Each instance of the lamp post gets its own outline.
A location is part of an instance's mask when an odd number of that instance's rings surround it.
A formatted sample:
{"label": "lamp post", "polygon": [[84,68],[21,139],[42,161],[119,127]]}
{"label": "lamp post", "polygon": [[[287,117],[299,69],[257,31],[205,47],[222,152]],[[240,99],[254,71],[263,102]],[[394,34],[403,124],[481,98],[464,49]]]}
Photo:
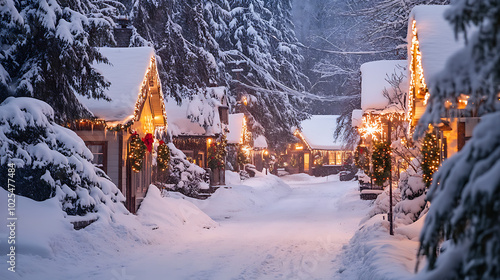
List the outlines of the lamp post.
{"label": "lamp post", "polygon": [[[390,165],[389,186],[389,209],[388,218],[390,225],[389,231],[390,235],[394,235],[393,224],[393,207],[392,186],[392,156],[389,163]],[[389,146],[391,145],[392,124],[390,117],[388,120],[388,134],[387,138]]]}

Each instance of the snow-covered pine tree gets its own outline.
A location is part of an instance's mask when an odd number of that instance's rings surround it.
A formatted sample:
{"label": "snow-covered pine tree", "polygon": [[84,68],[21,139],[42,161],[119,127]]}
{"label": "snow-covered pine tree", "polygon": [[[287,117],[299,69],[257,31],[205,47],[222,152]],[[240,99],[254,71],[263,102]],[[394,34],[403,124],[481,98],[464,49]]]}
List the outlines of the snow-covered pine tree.
{"label": "snow-covered pine tree", "polygon": [[[285,43],[290,43],[279,39],[283,37],[283,32],[290,36],[294,32],[290,30],[278,31],[272,22],[274,16],[272,11],[265,6],[265,1],[257,0],[231,0],[230,5],[232,18],[229,27],[230,32],[231,48],[224,50],[230,61],[226,62],[227,71],[232,77],[232,91],[236,98],[243,93],[251,96],[247,110],[264,129],[264,133],[272,148],[281,148],[286,143],[293,140],[292,127],[299,125],[301,120],[306,118],[307,114],[296,108],[303,104],[301,99],[293,94],[304,89],[304,86],[300,80],[293,80],[301,75],[287,77],[280,72],[281,64],[287,61],[292,65],[296,65],[302,59],[295,56],[293,60],[288,58],[282,54],[279,62],[276,55],[278,50],[286,52]],[[232,71],[241,68],[243,64],[243,72]],[[289,55],[294,56],[293,52],[290,48]],[[276,25],[282,22],[276,19]]]}
{"label": "snow-covered pine tree", "polygon": [[154,1],[150,0],[139,0],[134,4],[133,15],[133,23],[141,37],[153,44],[157,55],[160,59],[158,66],[164,94],[175,97],[178,102],[184,97],[196,94],[199,90],[218,83],[218,68],[216,56],[218,56],[218,45],[209,31],[209,26],[204,19],[204,1],[200,0],[181,1],[167,0]]}
{"label": "snow-covered pine tree", "polygon": [[309,80],[302,71],[301,66],[304,59],[297,46],[298,40],[295,35],[291,12],[292,10],[292,0],[269,0],[265,2],[265,6],[268,8],[272,15],[270,23],[276,33],[272,34],[270,43],[275,57],[280,67],[279,68],[277,79],[289,87],[296,90],[302,91],[309,87]]}
{"label": "snow-covered pine tree", "polygon": [[[500,279],[500,273],[500,234],[499,212],[500,190],[500,131],[498,125],[500,107],[498,96],[500,85],[500,23],[500,1],[479,0],[475,1],[459,0],[453,2],[445,16],[454,26],[459,36],[467,34],[468,44],[449,59],[446,68],[436,81],[430,81],[431,95],[417,132],[420,137],[424,134],[429,123],[438,124],[445,109],[444,102],[456,102],[459,94],[464,93],[470,96],[466,110],[482,115],[481,121],[474,130],[471,138],[460,152],[445,161],[435,174],[428,195],[431,204],[421,235],[421,243],[419,254],[427,257],[428,265],[421,273],[422,279],[439,279],[444,275],[450,279]],[[447,244],[443,253],[437,255],[443,239]]]}
{"label": "snow-covered pine tree", "polygon": [[[394,207],[394,212],[395,222],[406,225],[415,222],[420,216],[426,205],[426,186],[422,179],[422,171],[420,167],[417,172],[411,165],[406,171],[401,173],[398,185],[401,195],[401,199]],[[415,159],[414,165],[419,165],[418,160]]]}
{"label": "snow-covered pine tree", "polygon": [[54,108],[57,120],[62,121],[80,117],[89,113],[79,103],[76,98],[76,94],[97,98],[106,98],[103,91],[107,84],[100,74],[92,68],[92,63],[105,60],[94,46],[114,43],[110,30],[113,23],[111,17],[116,7],[121,7],[118,3],[112,10],[107,5],[117,2],[110,1],[91,1],[87,0],[63,2],[54,0],[26,1],[6,0],[5,4],[0,7],[0,43],[2,47],[0,54],[0,100],[4,100],[8,96],[29,96],[46,101]]}
{"label": "snow-covered pine tree", "polygon": [[83,141],[76,133],[55,123],[53,109],[46,103],[36,99],[24,97],[8,97],[0,106],[0,180],[5,183],[1,186],[8,191],[7,181],[11,178],[15,183],[15,188],[11,189],[14,194],[30,198],[37,201],[42,201],[56,196],[63,210],[69,215],[84,215],[97,212],[99,216],[108,219],[113,212],[128,213],[123,203],[126,199],[103,171],[92,164],[92,154]]}
{"label": "snow-covered pine tree", "polygon": [[169,190],[178,192],[191,197],[198,197],[201,190],[207,190],[210,188],[207,181],[207,174],[205,170],[195,164],[188,161],[184,153],[176,148],[171,142],[167,144],[171,154],[169,168],[170,173],[166,182],[169,186]]}

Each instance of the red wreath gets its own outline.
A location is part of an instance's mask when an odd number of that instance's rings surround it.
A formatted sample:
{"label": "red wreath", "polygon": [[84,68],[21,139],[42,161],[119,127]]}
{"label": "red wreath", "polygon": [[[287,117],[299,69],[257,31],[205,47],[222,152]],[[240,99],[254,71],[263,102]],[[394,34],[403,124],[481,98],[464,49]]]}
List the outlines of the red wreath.
{"label": "red wreath", "polygon": [[147,133],[145,137],[143,138],[142,139],[142,140],[146,146],[149,153],[150,152],[151,154],[152,150],[152,146],[154,141],[153,137],[151,133]]}

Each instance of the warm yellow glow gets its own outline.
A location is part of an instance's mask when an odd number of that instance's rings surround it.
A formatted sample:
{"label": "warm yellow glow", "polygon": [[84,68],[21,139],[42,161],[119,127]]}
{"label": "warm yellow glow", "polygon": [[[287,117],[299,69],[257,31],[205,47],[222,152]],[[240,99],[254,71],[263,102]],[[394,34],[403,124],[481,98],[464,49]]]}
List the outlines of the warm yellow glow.
{"label": "warm yellow glow", "polygon": [[458,104],[458,109],[465,109],[468,103],[468,100],[470,96],[463,94],[462,93],[459,97]]}
{"label": "warm yellow glow", "polygon": [[413,120],[413,115],[415,103],[415,98],[424,94],[425,92],[424,101],[424,105],[426,105],[429,98],[429,94],[427,90],[427,86],[425,80],[422,64],[422,55],[419,48],[419,43],[417,33],[416,22],[417,21],[413,20],[412,25],[412,36],[410,58],[410,83],[409,94],[407,102],[407,112],[406,119],[411,123]]}
{"label": "warm yellow glow", "polygon": [[374,115],[370,114],[368,115],[364,115],[362,119],[362,124],[358,130],[361,136],[364,138],[372,137],[373,140],[377,140],[382,137],[381,136],[383,132],[383,126],[380,115]]}
{"label": "warm yellow glow", "polygon": [[249,157],[252,150],[253,149],[249,146],[245,145],[246,146],[242,146],[242,150],[245,154],[248,158]]}
{"label": "warm yellow glow", "polygon": [[143,131],[144,129],[145,133],[153,133],[155,128],[154,126],[153,119],[150,115],[146,115],[148,116],[144,116],[143,127]]}
{"label": "warm yellow glow", "polygon": [[425,105],[427,105],[428,100],[430,96],[430,93],[428,92],[426,92],[423,103]]}
{"label": "warm yellow glow", "polygon": [[243,96],[242,99],[243,104],[246,106],[248,105],[248,100],[246,96]]}
{"label": "warm yellow glow", "polygon": [[212,138],[208,138],[207,141],[207,142],[209,146],[212,142]]}
{"label": "warm yellow glow", "polygon": [[251,141],[252,137],[252,135],[251,131],[249,131],[247,124],[246,116],[243,117],[242,129],[242,133],[240,137],[240,144],[249,145]]}
{"label": "warm yellow glow", "polygon": [[304,148],[304,146],[299,144],[296,144],[295,149],[298,150],[303,150]]}
{"label": "warm yellow glow", "polygon": [[[311,150],[312,150],[312,149],[308,143],[305,138],[299,130],[297,130],[299,129],[295,130],[294,135],[295,136],[299,138],[299,139],[303,141],[302,142],[306,144],[308,149]],[[303,146],[302,149],[304,148]]]}
{"label": "warm yellow glow", "polygon": [[267,155],[269,154],[268,150],[264,150],[264,155],[268,156]]}

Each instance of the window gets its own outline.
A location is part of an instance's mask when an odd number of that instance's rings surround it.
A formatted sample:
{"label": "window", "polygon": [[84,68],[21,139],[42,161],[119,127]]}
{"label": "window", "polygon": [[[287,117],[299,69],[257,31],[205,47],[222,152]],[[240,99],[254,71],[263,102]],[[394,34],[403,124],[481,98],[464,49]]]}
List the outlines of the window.
{"label": "window", "polygon": [[337,160],[336,158],[336,163],[337,165],[341,165],[342,163],[342,152],[336,152],[336,156]]}
{"label": "window", "polygon": [[335,152],[333,151],[328,151],[328,165],[335,165]]}
{"label": "window", "polygon": [[304,171],[307,172],[309,171],[309,153],[305,153],[304,156]]}
{"label": "window", "polygon": [[85,142],[86,145],[89,149],[93,155],[92,163],[97,167],[101,169],[105,172],[107,172],[107,142]]}

